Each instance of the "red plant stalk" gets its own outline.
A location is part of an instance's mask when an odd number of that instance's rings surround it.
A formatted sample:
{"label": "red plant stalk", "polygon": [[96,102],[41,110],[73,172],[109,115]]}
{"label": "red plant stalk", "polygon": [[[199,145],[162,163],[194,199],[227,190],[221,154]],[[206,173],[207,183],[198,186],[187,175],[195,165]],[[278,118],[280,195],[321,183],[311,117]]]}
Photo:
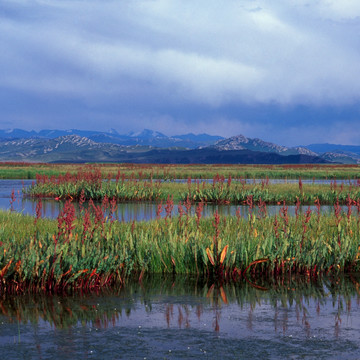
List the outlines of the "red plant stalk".
{"label": "red plant stalk", "polygon": [[347,210],[347,215],[348,223],[350,223],[350,219],[352,214],[352,204],[353,202],[350,196],[350,195],[349,193],[346,200]]}
{"label": "red plant stalk", "polygon": [[71,201],[69,199],[65,204],[62,214],[64,225],[65,241],[69,241],[71,233],[75,226],[74,224],[75,216],[75,208]]}
{"label": "red plant stalk", "polygon": [[318,222],[319,222],[321,214],[320,211],[321,206],[319,198],[315,199],[316,212],[318,217]]}
{"label": "red plant stalk", "polygon": [[84,189],[82,189],[79,200],[79,205],[80,213],[83,209],[83,205],[85,201],[85,193]]}
{"label": "red plant stalk", "polygon": [[191,202],[188,194],[187,197],[187,198],[184,204],[186,211],[187,219],[191,214]]}
{"label": "red plant stalk", "polygon": [[[85,209],[84,215],[83,218],[83,228],[82,238],[81,240],[83,245],[87,234],[88,233],[91,226],[91,224],[90,213],[88,209]],[[90,233],[91,235],[92,237],[92,233]]]}
{"label": "red plant stalk", "polygon": [[104,213],[109,207],[110,203],[108,196],[105,193],[105,197],[104,195],[102,202],[102,207]]}
{"label": "red plant stalk", "polygon": [[299,190],[301,195],[303,195],[303,184],[300,176],[299,179]]}
{"label": "red plant stalk", "polygon": [[336,190],[337,188],[337,184],[336,177],[334,177],[333,185],[333,189]]}
{"label": "red plant stalk", "polygon": [[305,237],[305,236],[307,229],[307,225],[309,222],[311,218],[312,210],[311,212],[310,205],[304,215],[304,219],[302,224],[303,226],[303,230],[302,239],[300,245],[300,253],[302,250],[303,244]]}
{"label": "red plant stalk", "polygon": [[275,217],[273,225],[274,231],[276,238],[279,238],[279,234],[278,231],[279,227],[279,223],[277,219],[277,215],[275,215]]}
{"label": "red plant stalk", "polygon": [[110,183],[112,178],[112,173],[109,172],[107,176],[108,183]]}
{"label": "red plant stalk", "polygon": [[296,220],[297,220],[299,216],[299,212],[300,206],[301,205],[300,201],[298,197],[296,197],[296,201],[295,212]]}
{"label": "red plant stalk", "polygon": [[200,191],[200,181],[198,178],[196,181],[196,190],[198,194]]}
{"label": "red plant stalk", "polygon": [[232,182],[232,178],[230,174],[229,175],[227,183],[228,188],[230,188]]}
{"label": "red plant stalk", "polygon": [[334,205],[334,209],[336,220],[336,225],[338,226],[341,221],[341,208],[339,204],[339,199],[338,197]]}
{"label": "red plant stalk", "polygon": [[212,223],[213,226],[215,230],[215,234],[213,238],[214,242],[214,252],[216,259],[216,264],[220,263],[219,262],[218,245],[218,241],[220,233],[220,229],[219,227],[220,221],[220,217],[218,213],[218,211],[217,209],[214,215],[214,220]]}
{"label": "red plant stalk", "polygon": [[10,197],[10,211],[14,211],[14,207],[13,205],[16,200],[15,193],[14,189],[12,189]]}
{"label": "red plant stalk", "polygon": [[104,213],[104,210],[103,205],[99,205],[95,206],[94,204],[93,209],[95,216],[95,220],[94,220],[96,227],[97,227],[101,226],[103,230],[105,221]]}
{"label": "red plant stalk", "polygon": [[182,223],[182,217],[184,214],[184,210],[182,206],[182,204],[180,201],[178,205],[179,222],[179,224],[181,229]]}
{"label": "red plant stalk", "polygon": [[219,182],[220,182],[220,177],[218,173],[213,177],[213,187],[215,187],[216,183]]}
{"label": "red plant stalk", "polygon": [[222,175],[221,174],[220,181],[220,191],[222,192],[224,187],[225,177]]}
{"label": "red plant stalk", "polygon": [[174,207],[173,199],[173,195],[171,195],[171,199],[169,195],[168,195],[165,208],[166,214],[165,219],[169,218],[167,217],[171,218],[172,214],[172,211]]}
{"label": "red plant stalk", "polygon": [[252,210],[254,206],[253,199],[253,195],[248,195],[246,201],[246,203],[249,207],[249,213],[251,217],[252,214]]}
{"label": "red plant stalk", "polygon": [[190,175],[187,180],[187,183],[189,192],[190,194],[191,189],[191,185],[192,181]]}
{"label": "red plant stalk", "polygon": [[284,228],[283,226],[284,234],[285,232],[286,234],[289,221],[288,212],[288,205],[287,207],[284,199],[283,204],[282,208],[279,211],[279,216],[283,219],[284,223]]}
{"label": "red plant stalk", "polygon": [[195,210],[196,216],[196,220],[197,226],[199,229],[199,225],[203,210],[203,207],[204,205],[202,201],[200,202],[199,202]]}
{"label": "red plant stalk", "polygon": [[261,188],[264,189],[265,185],[265,180],[263,179],[261,179]]}
{"label": "red plant stalk", "polygon": [[121,176],[120,170],[118,170],[115,178],[116,182],[115,180],[116,184],[118,184]]}
{"label": "red plant stalk", "polygon": [[340,187],[340,191],[339,194],[341,194],[344,188],[344,184],[342,183]]}
{"label": "red plant stalk", "polygon": [[258,206],[259,210],[259,214],[258,218],[260,219],[261,218],[265,218],[267,214],[267,210],[265,201],[262,201],[261,197],[260,196]]}
{"label": "red plant stalk", "polygon": [[236,210],[237,225],[238,225],[241,217],[241,210],[239,206]]}
{"label": "red plant stalk", "polygon": [[135,228],[135,220],[133,220],[131,226],[131,232],[133,235]]}
{"label": "red plant stalk", "polygon": [[246,183],[246,179],[245,179],[241,177],[240,178],[240,182],[242,186],[242,191],[244,191]]}
{"label": "red plant stalk", "polygon": [[41,199],[37,202],[36,207],[36,216],[34,221],[34,225],[36,225],[38,220],[41,218],[42,212],[42,201]]}
{"label": "red plant stalk", "polygon": [[115,197],[113,197],[110,202],[110,216],[111,222],[115,221],[114,214],[116,213],[117,209],[117,202]]}
{"label": "red plant stalk", "polygon": [[[337,197],[337,200],[335,204],[334,205],[334,209],[336,220],[336,225],[339,227],[342,217],[341,214],[341,207],[339,205],[339,200]],[[341,241],[340,236],[340,232],[338,229],[338,243],[340,250],[341,248]]]}
{"label": "red plant stalk", "polygon": [[162,210],[162,201],[158,204],[156,214],[157,219],[160,219]]}

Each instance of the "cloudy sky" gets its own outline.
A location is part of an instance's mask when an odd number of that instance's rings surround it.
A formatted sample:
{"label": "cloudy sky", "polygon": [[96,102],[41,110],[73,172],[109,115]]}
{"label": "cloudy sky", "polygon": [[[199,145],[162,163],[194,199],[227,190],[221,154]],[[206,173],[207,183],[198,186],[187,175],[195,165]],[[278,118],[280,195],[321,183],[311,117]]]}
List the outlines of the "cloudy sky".
{"label": "cloudy sky", "polygon": [[49,129],[79,129],[106,130],[113,128],[122,133],[148,128],[172,135],[191,132],[215,134],[226,136],[241,134],[287,145],[296,145],[323,142],[350,144],[360,144],[360,1],[355,0],[130,0],[0,0],[0,128]]}

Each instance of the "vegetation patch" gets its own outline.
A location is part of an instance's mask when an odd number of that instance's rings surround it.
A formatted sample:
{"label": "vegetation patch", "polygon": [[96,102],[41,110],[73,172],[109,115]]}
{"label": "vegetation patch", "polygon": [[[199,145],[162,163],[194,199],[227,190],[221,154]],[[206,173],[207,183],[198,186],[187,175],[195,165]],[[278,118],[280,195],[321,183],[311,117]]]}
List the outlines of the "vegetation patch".
{"label": "vegetation patch", "polygon": [[68,288],[93,289],[124,280],[127,275],[135,275],[141,280],[144,274],[194,274],[205,277],[237,280],[248,274],[260,277],[292,273],[313,276],[329,272],[350,272],[359,270],[360,248],[360,205],[355,212],[351,206],[344,213],[336,203],[333,214],[324,216],[320,212],[308,210],[304,213],[289,218],[285,203],[277,216],[267,216],[265,208],[256,215],[251,212],[246,220],[240,216],[220,217],[216,212],[213,218],[202,218],[201,202],[197,207],[195,216],[190,215],[186,206],[178,204],[179,216],[171,218],[172,200],[166,204],[166,216],[150,222],[121,223],[114,220],[113,215],[116,210],[116,202],[104,200],[100,206],[92,204],[89,208],[83,209],[77,218],[73,204],[69,199],[56,220],[41,219],[41,199],[37,206],[35,218],[11,212],[0,212],[0,275],[1,291],[6,292],[33,290],[59,291]]}

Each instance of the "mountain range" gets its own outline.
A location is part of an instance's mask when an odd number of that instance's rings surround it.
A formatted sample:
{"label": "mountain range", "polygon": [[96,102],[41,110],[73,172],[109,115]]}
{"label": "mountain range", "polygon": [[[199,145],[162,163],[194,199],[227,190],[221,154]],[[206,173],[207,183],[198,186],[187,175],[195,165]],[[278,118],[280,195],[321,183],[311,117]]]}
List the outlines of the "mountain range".
{"label": "mountain range", "polygon": [[68,130],[52,130],[28,131],[20,129],[8,129],[6,130],[0,130],[0,139],[12,140],[19,139],[54,139],[65,136],[73,135],[77,135],[81,137],[85,137],[98,143],[108,143],[128,146],[139,145],[151,146],[163,148],[176,147],[181,147],[190,149],[194,149],[203,146],[208,146],[223,138],[220,136],[214,136],[206,134],[202,134],[196,135],[191,133],[183,135],[167,136],[159,132],[147,129],[140,132],[132,132],[125,134],[120,134],[114,129],[105,132],[101,131],[92,131],[72,129]]}
{"label": "mountain range", "polygon": [[138,133],[132,132],[123,135],[112,129],[106,132],[78,130],[42,130],[38,132],[19,129],[0,130],[0,161],[77,162],[108,162],[161,163],[272,163],[276,164],[289,163],[346,163],[353,164],[360,163],[360,146],[325,144],[314,144],[306,146],[287,147],[279,145],[256,138],[248,138],[243,135],[238,135],[226,139],[222,137],[205,134],[196,135],[190,134],[171,136],[167,136],[159,132],[146,129]]}

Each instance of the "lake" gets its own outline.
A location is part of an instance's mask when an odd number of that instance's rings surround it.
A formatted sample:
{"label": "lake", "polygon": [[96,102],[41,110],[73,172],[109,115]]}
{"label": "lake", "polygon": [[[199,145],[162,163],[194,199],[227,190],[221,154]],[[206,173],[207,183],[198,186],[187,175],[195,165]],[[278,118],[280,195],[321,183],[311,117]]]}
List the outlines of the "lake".
{"label": "lake", "polygon": [[[0,209],[6,210],[10,209],[10,196],[13,189],[15,193],[16,199],[13,205],[14,210],[25,214],[36,215],[36,208],[37,200],[22,196],[22,188],[31,185],[32,180],[0,180]],[[117,220],[126,222],[137,221],[146,221],[156,219],[157,215],[157,210],[158,204],[154,202],[134,202],[132,203],[118,203],[118,208],[114,216]],[[221,216],[235,215],[238,208],[240,209],[241,216],[247,217],[249,213],[249,208],[245,205],[223,205],[205,204],[203,212],[203,216],[212,216],[217,210]],[[42,199],[43,206],[42,213],[42,217],[56,218],[63,206],[63,202],[56,201],[53,199]],[[267,209],[268,215],[273,215],[278,214],[282,206],[276,205],[268,205]],[[321,208],[322,213],[328,213],[333,211],[333,206],[322,205]],[[295,215],[295,206],[289,204],[288,209],[289,215]],[[300,206],[300,213],[304,213],[309,206]],[[179,213],[175,204],[172,215],[176,215]],[[191,211],[195,216],[195,206],[193,206]],[[163,216],[167,215],[164,208],[161,214]],[[316,206],[310,206],[311,210],[315,211]],[[341,207],[346,211],[346,206]],[[357,209],[353,207],[353,213]],[[256,207],[253,213],[257,213]],[[77,207],[77,203],[73,204]]]}
{"label": "lake", "polygon": [[185,276],[169,277],[154,276],[143,279],[141,283],[129,280],[124,285],[91,293],[76,293],[64,295],[26,294],[15,296],[1,296],[0,301],[0,351],[4,359],[197,359],[252,359],[256,358],[281,359],[359,359],[360,349],[360,314],[359,277],[325,278],[311,281],[307,278],[287,278],[268,281],[241,280],[237,282],[218,284]]}
{"label": "lake", "polygon": [[[242,279],[237,282],[215,283],[205,278],[198,279],[184,275],[174,277],[154,276],[146,277],[140,282],[130,279],[124,284],[88,293],[46,294],[0,294],[0,353],[4,359],[226,359],[251,359],[258,358],[281,359],[360,359],[360,274],[345,277],[312,279],[304,277],[290,277],[268,280]],[[0,208],[10,209],[10,195],[13,188],[17,197],[13,209],[28,214],[35,214],[36,201],[21,196],[22,187],[31,185],[31,181],[12,180],[0,180]],[[117,217],[120,221],[147,220],[156,218],[157,204],[152,203],[119,204]],[[43,216],[55,218],[63,205],[55,200],[43,200]],[[207,205],[204,209],[204,215],[209,216],[217,209],[223,215],[234,215],[238,207],[226,205],[219,206]],[[268,206],[269,213],[277,213],[281,206]],[[247,216],[249,209],[245,206],[240,206],[242,216]],[[332,207],[322,206],[321,212],[333,211]],[[294,213],[294,207],[289,206],[289,213]]]}

